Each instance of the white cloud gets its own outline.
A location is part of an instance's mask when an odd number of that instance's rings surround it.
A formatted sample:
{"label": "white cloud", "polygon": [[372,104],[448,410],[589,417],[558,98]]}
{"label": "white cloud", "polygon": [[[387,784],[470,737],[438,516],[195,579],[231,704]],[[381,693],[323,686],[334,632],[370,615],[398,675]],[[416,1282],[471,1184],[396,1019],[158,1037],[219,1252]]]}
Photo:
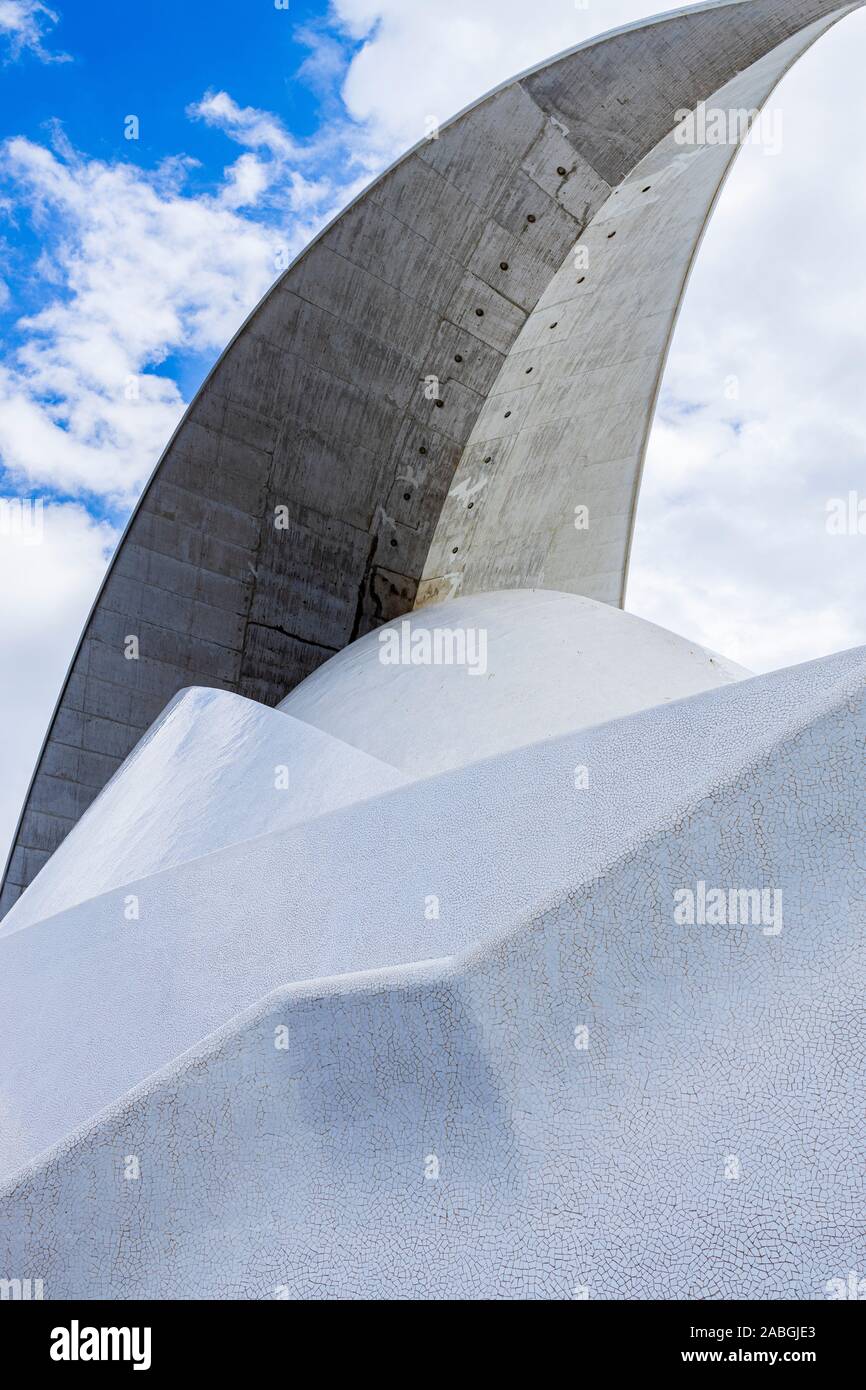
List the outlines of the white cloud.
{"label": "white cloud", "polygon": [[251,208],[256,206],[269,186],[270,181],[268,169],[254,154],[248,153],[239,157],[237,161],[226,170],[226,183],[221,195],[222,203],[233,210],[245,207]]}
{"label": "white cloud", "polygon": [[[41,311],[18,322],[24,345],[0,365],[0,458],[17,484],[100,495],[127,507],[135,500],[182,412],[184,402],[172,374],[159,368],[169,356],[197,354],[215,358],[278,273],[278,255],[297,252],[330,210],[331,185],[314,186],[281,161],[275,171],[259,165],[253,155],[243,156],[228,169],[221,189],[213,196],[192,196],[184,186],[187,162],[173,159],[151,174],[132,164],[70,158],[18,137],[3,146],[0,170],[44,237],[53,280],[60,292]],[[257,203],[265,187],[271,187],[277,207],[264,222],[239,215],[239,209]]]}
{"label": "white cloud", "polygon": [[[42,310],[16,324],[23,343],[0,358],[0,462],[6,470],[3,490],[32,495],[41,489],[92,498],[111,508],[128,509],[137,498],[185,406],[168,358],[216,357],[289,258],[351,197],[368,176],[343,149],[340,179],[311,176],[300,169],[340,147],[341,133],[327,131],[316,151],[297,147],[275,116],[240,107],[226,94],[209,94],[191,113],[221,127],[246,152],[228,166],[215,192],[195,195],[187,185],[192,162],[180,155],[165,159],[155,171],[81,157],[57,127],[51,130],[51,149],[20,137],[0,146],[0,174],[10,193],[0,200],[0,215],[21,221],[29,217],[43,244],[33,271],[49,297]],[[32,548],[0,536],[0,588],[4,601],[0,718],[16,737],[8,743],[0,799],[0,855],[10,838],[63,677],[117,535],[77,505],[47,506],[44,545]]]}
{"label": "white cloud", "polygon": [[0,660],[0,707],[3,730],[3,776],[0,780],[0,870],[20,811],[39,748],[79,636],[117,538],[117,532],[105,523],[96,523],[81,506],[51,504],[43,509],[43,543],[34,546],[18,535],[0,534],[0,592],[15,599],[4,604]]}
{"label": "white cloud", "polygon": [[377,148],[395,153],[423,139],[428,115],[442,123],[492,88],[525,69],[606,30],[656,12],[656,0],[610,0],[579,9],[569,0],[474,0],[470,7],[462,0],[438,0],[434,7],[406,0],[333,0],[334,15],[347,33],[364,45],[351,64],[344,87],[345,102],[355,119],[368,125]]}
{"label": "white cloud", "polygon": [[44,62],[69,62],[69,55],[59,52],[53,52],[45,48],[43,40],[59,19],[59,14],[39,0],[0,0],[0,40],[6,40],[9,58],[16,61],[25,52],[30,52]]}
{"label": "white cloud", "polygon": [[299,147],[288,134],[278,118],[270,114],[251,107],[241,107],[224,91],[210,91],[201,100],[187,107],[187,114],[193,119],[199,119],[226,132],[235,141],[253,150],[263,150],[274,157],[289,158],[298,155]]}
{"label": "white cloud", "polygon": [[[346,198],[346,181],[351,170],[352,156],[343,159],[339,178],[333,178],[325,171],[334,152],[345,144],[345,123],[341,123],[305,144],[294,141],[277,117],[252,107],[241,107],[224,91],[210,92],[200,101],[187,107],[188,116],[220,130],[229,138],[255,152],[241,156],[226,172],[226,184],[221,197],[225,206],[257,208],[273,217],[289,212],[304,213],[319,211],[328,216],[340,210]],[[302,171],[302,166],[321,170],[319,177],[310,179]]]}
{"label": "white cloud", "polygon": [[[866,280],[858,251],[866,208],[866,155],[854,112],[866,39],[866,17],[858,14],[830,33],[788,76],[772,100],[784,113],[785,147],[775,158],[750,145],[742,152],[704,243],[680,319],[644,477],[628,600],[630,609],[714,646],[757,670],[772,669],[866,642],[866,537],[827,535],[826,502],[854,490],[866,498],[866,422],[862,385],[866,352]],[[737,380],[739,399],[725,395],[731,377]]]}
{"label": "white cloud", "polygon": [[344,44],[323,29],[308,25],[296,31],[294,39],[308,48],[308,56],[297,71],[296,80],[302,81],[325,100],[330,102],[336,86],[342,78],[348,65],[347,53]]}

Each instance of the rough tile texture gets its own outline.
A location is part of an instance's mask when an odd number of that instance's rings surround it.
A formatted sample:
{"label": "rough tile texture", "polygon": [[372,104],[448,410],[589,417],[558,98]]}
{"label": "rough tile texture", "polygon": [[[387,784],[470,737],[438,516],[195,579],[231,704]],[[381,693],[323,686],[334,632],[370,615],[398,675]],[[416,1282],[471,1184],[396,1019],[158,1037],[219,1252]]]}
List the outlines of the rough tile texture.
{"label": "rough tile texture", "polygon": [[[46,1296],[824,1298],[827,1282],[862,1267],[866,1127],[859,1041],[864,987],[866,650],[725,688],[420,783],[186,867],[181,893],[171,872],[141,884],[142,922],[127,924],[111,895],[0,939],[0,982],[40,980],[39,1006],[4,1001],[0,1020],[28,1013],[29,1025],[3,1035],[6,1133],[51,1113],[60,1133],[97,1095],[118,1100],[0,1188],[0,1273],[45,1279]],[[674,911],[678,892],[698,886],[783,893],[782,925],[680,925]],[[325,977],[280,989],[201,1043],[194,1032],[282,980]],[[341,959],[356,970],[394,963],[388,970],[336,979]],[[193,1048],[127,1094],[130,1085],[183,1048]],[[427,894],[440,897],[440,919],[424,918]],[[575,789],[574,766],[590,770],[589,787]],[[184,979],[181,1004],[170,1004],[174,979]]]}
{"label": "rough tile texture", "polygon": [[[807,43],[854,6],[823,0],[736,0],[635,27],[561,58],[492,95],[391,171],[318,240],[273,290],[222,359],[171,445],[129,530],[83,640],[31,791],[2,904],[13,901],[179,687],[191,679],[232,693],[190,692],[136,750],[34,895],[0,933],[0,1279],[41,1280],[50,1297],[825,1298],[832,1282],[863,1278],[866,1151],[862,1043],[866,910],[866,650],[726,686],[401,785],[363,750],[334,756],[334,730],[296,733],[294,770],[318,783],[298,804],[248,796],[295,721],[237,699],[275,703],[330,653],[412,604],[439,517],[422,598],[533,582],[619,599],[646,425],[685,271],[730,153],[677,155],[669,138],[674,111],[707,96],[756,104]],[[590,499],[599,524],[576,559],[560,507]],[[585,291],[563,266],[578,235],[591,253]],[[498,447],[503,466],[480,487],[471,527],[460,507]],[[440,377],[441,408],[419,389],[429,373]],[[128,633],[140,637],[140,660],[123,660]],[[113,857],[119,807],[132,808]]]}

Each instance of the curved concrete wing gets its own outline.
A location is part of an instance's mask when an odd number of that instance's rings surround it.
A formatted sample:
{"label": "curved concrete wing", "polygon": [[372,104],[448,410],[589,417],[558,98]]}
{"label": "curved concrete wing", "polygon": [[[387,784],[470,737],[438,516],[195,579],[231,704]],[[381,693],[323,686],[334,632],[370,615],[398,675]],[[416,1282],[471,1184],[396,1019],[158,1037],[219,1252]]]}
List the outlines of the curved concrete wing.
{"label": "curved concrete wing", "polygon": [[[734,0],[673,13],[590,42],[497,90],[393,167],[322,234],[276,284],[217,364],[169,445],[125,534],[76,654],[30,789],[0,897],[0,912],[16,900],[170,698],[189,684],[217,686],[274,705],[330,654],[414,604],[423,572],[421,599],[481,589],[540,585],[620,603],[644,445],[670,332],[701,231],[736,148],[675,151],[671,135],[678,112],[714,98],[759,106],[789,65],[825,30],[864,0]],[[581,285],[570,260],[578,240],[590,250],[590,273]],[[575,543],[574,506],[589,504],[596,523]],[[124,659],[129,634],[139,637],[139,660]]]}

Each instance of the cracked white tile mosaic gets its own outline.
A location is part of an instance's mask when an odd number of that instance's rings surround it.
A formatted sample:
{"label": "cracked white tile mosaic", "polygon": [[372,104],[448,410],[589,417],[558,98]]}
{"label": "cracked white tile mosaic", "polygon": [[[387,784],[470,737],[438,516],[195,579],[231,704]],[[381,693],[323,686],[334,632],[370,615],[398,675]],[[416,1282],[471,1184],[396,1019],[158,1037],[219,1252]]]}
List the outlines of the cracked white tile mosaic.
{"label": "cracked white tile mosaic", "polygon": [[[866,1113],[862,1047],[866,974],[866,649],[756,678],[719,656],[620,612],[647,428],[687,273],[736,145],[715,140],[685,150],[674,112],[700,102],[757,110],[796,58],[858,4],[816,0],[734,0],[689,8],[582,46],[494,92],[388,171],[287,270],[222,358],[171,444],[121,546],[76,656],[35,775],[4,885],[0,934],[0,1281],[35,1280],[44,1298],[828,1299],[866,1288]],[[447,385],[418,405],[410,384],[448,356]],[[207,533],[223,507],[245,538],[230,551]],[[142,652],[124,662],[131,615],[153,617]],[[208,603],[173,592],[181,554]],[[285,424],[309,442],[309,456],[287,445]]]}

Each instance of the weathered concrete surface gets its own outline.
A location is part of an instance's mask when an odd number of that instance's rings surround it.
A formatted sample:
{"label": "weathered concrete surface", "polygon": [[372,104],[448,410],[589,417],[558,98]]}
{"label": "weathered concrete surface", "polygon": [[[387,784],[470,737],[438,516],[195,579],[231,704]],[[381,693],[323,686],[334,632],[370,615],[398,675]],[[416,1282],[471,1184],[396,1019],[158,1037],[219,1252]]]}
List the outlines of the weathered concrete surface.
{"label": "weathered concrete surface", "polygon": [[[274,705],[325,658],[380,622],[413,607],[424,570],[424,598],[462,590],[541,584],[617,603],[621,597],[643,437],[684,273],[731,150],[694,158],[678,179],[665,146],[656,170],[650,153],[669,136],[677,111],[708,99],[742,74],[737,90],[757,103],[796,54],[863,0],[738,0],[661,18],[583,46],[490,95],[396,165],[329,228],[281,278],[222,357],[168,447],[123,540],[75,657],[30,789],[0,896],[0,911],[9,909],[167,702],[184,686],[208,684]],[[594,507],[595,525],[575,543],[557,512],[567,460],[576,473],[567,501]],[[670,193],[626,210],[637,184],[620,187],[646,157]],[[485,483],[485,506],[454,500],[454,469],[474,479],[495,460],[502,475]],[[562,268],[582,236],[595,253],[584,299]],[[542,384],[514,401],[506,432],[492,428],[527,361]],[[536,309],[545,294],[545,310],[562,304],[561,339],[538,351],[534,335],[553,332]],[[660,263],[653,237],[672,237],[671,258]],[[139,637],[140,659],[125,660],[124,638]],[[558,391],[580,393],[579,411],[559,403]],[[288,507],[286,530],[273,525],[279,506]],[[424,395],[431,375],[439,380],[439,395]]]}
{"label": "weathered concrete surface", "polygon": [[[739,148],[735,144],[685,146],[672,132],[614,189],[555,276],[519,334],[481,410],[444,505],[426,563],[418,602],[523,584],[577,592],[608,604],[623,605],[641,472],[670,341],[693,261],[718,192]],[[726,112],[759,109],[777,80],[827,24],[820,21],[778,47],[712,96],[710,105]]]}

